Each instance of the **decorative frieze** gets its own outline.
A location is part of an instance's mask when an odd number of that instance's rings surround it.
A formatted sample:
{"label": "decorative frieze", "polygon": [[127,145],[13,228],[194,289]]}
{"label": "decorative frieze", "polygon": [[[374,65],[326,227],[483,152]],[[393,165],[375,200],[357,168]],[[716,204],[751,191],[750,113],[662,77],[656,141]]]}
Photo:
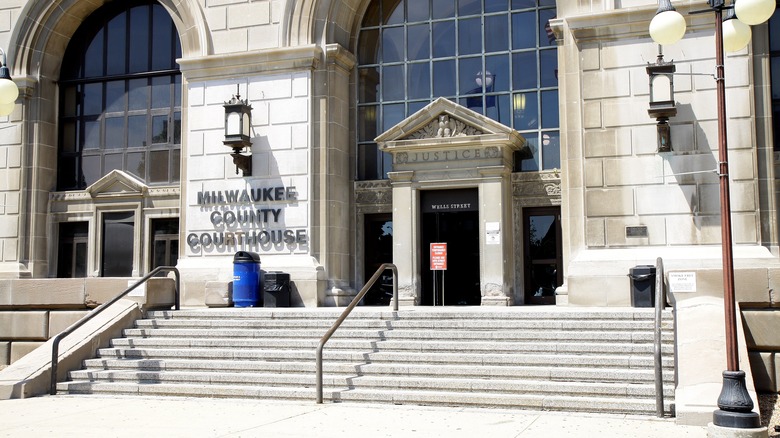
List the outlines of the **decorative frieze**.
{"label": "decorative frieze", "polygon": [[390,180],[375,180],[373,181],[361,181],[355,182],[355,189],[354,191],[355,201],[358,206],[365,205],[392,205],[392,190]]}
{"label": "decorative frieze", "polygon": [[512,174],[512,190],[515,207],[521,207],[548,206],[561,204],[561,185],[560,174],[556,171],[550,172],[525,172]]}

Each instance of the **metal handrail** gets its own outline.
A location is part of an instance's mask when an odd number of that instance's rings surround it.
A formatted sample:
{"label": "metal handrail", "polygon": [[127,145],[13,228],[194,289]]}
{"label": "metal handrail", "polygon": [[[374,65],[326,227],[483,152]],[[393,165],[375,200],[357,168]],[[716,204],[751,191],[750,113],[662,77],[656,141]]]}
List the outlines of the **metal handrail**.
{"label": "metal handrail", "polygon": [[331,327],[320,340],[316,350],[316,403],[320,405],[323,401],[323,348],[327,342],[351,312],[362,299],[385,270],[391,269],[393,273],[393,310],[398,312],[398,274],[397,267],[391,263],[384,263],[377,270],[338,318]]}
{"label": "metal handrail", "polygon": [[59,356],[59,343],[67,336],[96,316],[130,292],[147,281],[158,273],[164,271],[172,271],[175,275],[175,299],[174,306],[175,310],[180,310],[180,275],[178,269],[174,267],[164,266],[160,266],[153,270],[133,285],[109,301],[102,304],[60,333],[53,339],[52,348],[50,395],[56,395],[57,372]]}
{"label": "metal handrail", "polygon": [[662,258],[658,257],[656,261],[655,305],[654,336],[654,356],[655,378],[656,404],[656,413],[659,418],[664,418],[664,413],[663,374],[662,365],[662,337],[661,328],[662,312],[665,300],[664,281],[664,270]]}

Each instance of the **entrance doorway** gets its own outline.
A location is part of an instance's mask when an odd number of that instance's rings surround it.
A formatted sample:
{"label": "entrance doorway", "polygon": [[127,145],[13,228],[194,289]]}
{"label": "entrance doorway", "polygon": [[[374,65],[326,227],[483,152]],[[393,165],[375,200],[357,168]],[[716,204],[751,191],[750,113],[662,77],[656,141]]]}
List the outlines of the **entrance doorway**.
{"label": "entrance doorway", "polygon": [[563,275],[560,212],[560,207],[546,207],[544,208],[528,208],[523,211],[525,244],[524,252],[525,280],[525,291],[524,298],[526,304],[555,304],[555,289],[562,284]]}
{"label": "entrance doorway", "polygon": [[[434,190],[421,192],[422,231],[421,284],[420,304],[430,306],[481,305],[478,191],[474,189]],[[431,271],[430,243],[447,243],[447,270]]]}

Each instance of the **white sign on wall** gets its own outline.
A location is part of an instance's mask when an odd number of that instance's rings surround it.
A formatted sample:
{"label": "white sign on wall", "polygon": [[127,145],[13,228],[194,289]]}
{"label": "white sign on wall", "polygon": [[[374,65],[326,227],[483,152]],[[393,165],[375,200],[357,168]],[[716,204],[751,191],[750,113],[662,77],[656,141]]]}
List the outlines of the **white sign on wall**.
{"label": "white sign on wall", "polygon": [[487,245],[496,245],[500,244],[500,226],[499,222],[486,222],[485,225],[486,238],[485,240]]}
{"label": "white sign on wall", "polygon": [[683,293],[696,292],[696,272],[670,272],[668,275],[668,280],[670,292],[675,293]]}

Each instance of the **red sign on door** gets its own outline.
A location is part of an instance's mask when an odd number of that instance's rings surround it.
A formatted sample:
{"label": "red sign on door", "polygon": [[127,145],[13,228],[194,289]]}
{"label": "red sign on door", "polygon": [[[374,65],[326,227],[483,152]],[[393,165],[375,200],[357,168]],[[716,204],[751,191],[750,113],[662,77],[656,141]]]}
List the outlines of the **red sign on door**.
{"label": "red sign on door", "polygon": [[447,243],[430,243],[430,270],[447,270]]}

